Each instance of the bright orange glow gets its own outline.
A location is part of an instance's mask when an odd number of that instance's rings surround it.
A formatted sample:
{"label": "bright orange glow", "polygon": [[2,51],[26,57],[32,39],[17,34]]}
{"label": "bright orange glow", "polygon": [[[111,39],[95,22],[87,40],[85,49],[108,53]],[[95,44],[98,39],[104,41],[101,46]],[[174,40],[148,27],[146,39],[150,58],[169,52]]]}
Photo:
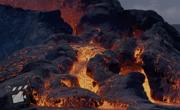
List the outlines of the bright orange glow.
{"label": "bright orange glow", "polygon": [[66,79],[61,79],[61,83],[65,84],[67,87],[72,87],[73,85],[71,81]]}
{"label": "bright orange glow", "polygon": [[136,47],[134,54],[134,58],[136,59],[136,63],[139,64],[143,64],[144,63],[141,57],[144,51],[144,48],[142,48],[138,47],[137,49]]}
{"label": "bright orange glow", "polygon": [[132,63],[128,64],[128,63],[122,66],[120,71],[121,71],[122,74],[125,75],[131,72],[138,72],[142,73],[145,77],[145,82],[144,80],[143,87],[145,92],[148,98],[148,100],[152,102],[153,104],[154,102],[154,101],[152,97],[151,96],[151,92],[149,82],[146,74],[145,74],[144,70],[141,66],[143,63],[143,61],[141,57],[144,51],[144,48],[137,47],[134,52],[135,63]]}
{"label": "bright orange glow", "polygon": [[145,82],[144,80],[143,87],[145,92],[148,98],[151,102],[154,102],[153,98],[151,96],[151,92],[148,79],[142,67],[135,64],[132,64],[128,66],[126,65],[127,66],[122,66],[121,68],[121,72],[124,76],[125,75],[131,72],[138,72],[142,73],[145,77]]}
{"label": "bright orange glow", "polygon": [[78,32],[77,31],[77,26],[80,20],[80,19],[84,14],[83,8],[82,10],[81,7],[81,1],[79,0],[74,0],[72,5],[72,3],[67,3],[66,0],[62,0],[64,1],[61,1],[61,6],[60,4],[61,8],[60,6],[61,14],[62,18],[69,24],[70,24],[73,29],[73,32],[76,36]]}
{"label": "bright orange glow", "polygon": [[170,103],[170,97],[164,96],[163,99],[164,99],[163,101],[159,101],[154,99],[153,98],[151,95],[151,90],[150,86],[149,81],[145,72],[143,68],[142,69],[142,64],[144,63],[142,59],[142,55],[144,51],[144,48],[142,47],[137,47],[134,52],[134,54],[135,62],[126,62],[123,66],[122,64],[120,72],[122,75],[126,75],[131,72],[138,72],[142,73],[145,77],[145,79],[143,85],[144,90],[147,96],[149,101],[156,104],[160,105],[169,106],[178,106],[180,105]]}
{"label": "bright orange glow", "polygon": [[36,101],[36,105],[39,106],[50,106],[51,104],[50,105],[48,100],[47,102],[47,95],[41,95],[43,96],[39,95],[39,93],[37,91],[33,90],[32,94],[35,101]]}
{"label": "bright orange glow", "polygon": [[[37,107],[38,106],[47,107],[56,107],[60,108],[64,106],[64,103],[62,102],[65,102],[65,99],[63,98],[54,99],[48,98],[48,93],[46,93],[47,91],[42,95],[38,95],[40,94],[36,91],[34,89],[32,93],[33,95],[33,97],[36,102]],[[59,103],[54,103],[57,102]]]}
{"label": "bright orange glow", "polygon": [[144,90],[150,102],[155,103],[154,99],[151,97],[151,91],[149,83],[147,76],[144,71],[145,70],[141,69],[141,73],[145,76],[145,79],[143,84]]}
{"label": "bright orange glow", "polygon": [[101,53],[105,50],[104,49],[100,47],[95,45],[90,45],[91,44],[87,45],[71,45],[74,49],[78,51],[77,56],[77,60],[73,65],[72,69],[71,69],[70,73],[77,76],[79,83],[81,88],[84,88],[89,90],[95,93],[96,93],[99,88],[99,86],[98,85],[94,85],[94,80],[86,74],[87,66],[88,61],[97,54]]}
{"label": "bright orange glow", "polygon": [[130,106],[128,104],[120,103],[116,104],[114,103],[110,103],[106,101],[104,101],[103,105],[98,108],[101,109],[111,109],[124,110],[128,110],[128,106]]}
{"label": "bright orange glow", "polygon": [[[138,72],[142,73],[145,77],[144,83],[143,84],[144,90],[150,102],[151,101],[153,104],[155,102],[153,98],[151,96],[151,92],[149,83],[146,73],[145,73],[143,68],[141,67],[140,66]],[[144,63],[141,57],[142,57],[143,51],[144,53],[144,48],[142,47],[137,47],[135,50],[134,55],[135,60],[136,58],[136,64],[143,64]]]}

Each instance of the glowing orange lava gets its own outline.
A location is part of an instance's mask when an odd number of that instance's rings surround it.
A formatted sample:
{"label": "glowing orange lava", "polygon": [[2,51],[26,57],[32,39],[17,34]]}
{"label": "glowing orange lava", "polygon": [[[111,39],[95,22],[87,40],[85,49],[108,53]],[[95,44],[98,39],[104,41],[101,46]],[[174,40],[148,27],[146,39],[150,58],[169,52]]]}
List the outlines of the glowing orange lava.
{"label": "glowing orange lava", "polygon": [[143,64],[144,63],[141,57],[144,51],[144,48],[141,48],[139,47],[135,49],[134,56],[135,59],[137,64]]}
{"label": "glowing orange lava", "polygon": [[179,107],[179,105],[170,103],[169,99],[168,101],[169,97],[164,96],[164,97],[166,101],[160,101],[153,99],[152,95],[151,94],[151,90],[148,78],[143,68],[142,67],[142,66],[144,63],[142,59],[142,55],[144,52],[144,48],[142,47],[137,47],[134,52],[134,54],[135,62],[126,62],[123,64],[122,65],[120,71],[121,74],[123,75],[127,75],[129,73],[133,72],[137,72],[142,73],[145,77],[144,84],[143,82],[143,87],[147,97],[150,102],[158,105],[169,106],[175,106]]}
{"label": "glowing orange lava", "polygon": [[129,104],[119,103],[118,104],[107,102],[109,101],[104,101],[103,105],[98,108],[101,109],[107,109],[120,110],[128,110]]}
{"label": "glowing orange lava", "polygon": [[[144,90],[150,102],[151,101],[153,104],[155,102],[153,98],[151,96],[151,91],[148,79],[146,73],[145,73],[143,68],[141,67],[140,67],[138,72],[142,73],[145,77],[145,80],[143,84]],[[135,49],[134,56],[135,60],[136,58],[136,64],[138,64],[142,65],[144,63],[141,57],[142,57],[143,51],[144,53],[144,48],[142,47],[138,47]]]}
{"label": "glowing orange lava", "polygon": [[91,44],[87,45],[71,45],[74,49],[78,51],[77,54],[77,60],[73,65],[72,69],[71,69],[70,73],[77,76],[79,83],[81,88],[84,88],[89,90],[95,93],[96,93],[99,88],[98,85],[94,85],[94,80],[91,78],[86,74],[87,66],[88,61],[97,54],[101,53],[105,50],[104,49],[100,47],[95,45],[90,45]]}
{"label": "glowing orange lava", "polygon": [[53,105],[49,104],[49,101],[47,101],[47,95],[46,94],[44,95],[39,95],[39,93],[37,91],[33,90],[32,94],[35,101],[36,101],[36,105],[39,106],[46,106],[49,107]]}
{"label": "glowing orange lava", "polygon": [[134,54],[135,62],[131,63],[133,62],[130,63],[126,62],[126,64],[122,65],[120,72],[124,75],[125,75],[131,72],[137,72],[142,73],[145,77],[145,79],[143,85],[144,90],[147,96],[149,101],[153,103],[155,102],[151,96],[151,91],[149,83],[147,76],[144,71],[144,69],[140,66],[144,63],[141,57],[144,51],[144,48],[140,47],[137,47],[134,52]]}

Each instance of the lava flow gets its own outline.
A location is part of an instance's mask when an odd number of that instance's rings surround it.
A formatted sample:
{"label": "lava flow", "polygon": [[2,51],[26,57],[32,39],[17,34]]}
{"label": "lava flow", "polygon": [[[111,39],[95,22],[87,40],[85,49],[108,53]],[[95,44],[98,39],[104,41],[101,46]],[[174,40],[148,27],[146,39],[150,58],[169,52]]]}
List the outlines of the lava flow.
{"label": "lava flow", "polygon": [[[155,102],[151,96],[151,92],[149,83],[146,73],[145,73],[143,68],[141,66],[139,69],[140,71],[139,72],[143,74],[145,76],[145,80],[143,84],[144,90],[150,102],[151,101],[153,104]],[[136,64],[138,64],[142,65],[144,63],[141,57],[144,51],[144,48],[139,48],[141,47],[137,48],[136,48],[134,53],[134,57],[136,60]]]}
{"label": "lava flow", "polygon": [[139,72],[143,74],[145,78],[143,85],[144,90],[148,99],[150,102],[158,105],[171,106],[179,106],[179,105],[168,103],[160,101],[153,99],[152,95],[151,94],[151,90],[148,78],[143,68],[142,67],[142,66],[144,63],[142,59],[142,55],[144,51],[144,48],[142,47],[137,47],[134,52],[134,55],[135,61],[136,62],[129,64],[128,63],[121,67],[121,73],[126,74],[130,73],[131,72]]}
{"label": "lava flow", "polygon": [[128,110],[128,106],[130,105],[122,103],[115,104],[105,101],[104,101],[103,105],[98,108],[101,109],[108,109],[106,108],[111,109],[125,110]]}
{"label": "lava flow", "polygon": [[142,73],[145,77],[145,79],[143,85],[144,90],[147,96],[149,101],[153,103],[155,102],[153,98],[151,96],[151,92],[149,83],[146,73],[145,73],[143,68],[140,66],[144,63],[141,57],[144,51],[144,48],[140,47],[137,47],[134,52],[134,54],[135,62],[131,63],[125,62],[127,63],[122,66],[120,72],[121,70],[121,73],[125,75],[131,72],[138,72]]}
{"label": "lava flow", "polygon": [[86,74],[87,66],[88,61],[97,54],[103,53],[104,49],[98,46],[91,44],[88,45],[71,45],[74,49],[78,51],[77,54],[77,60],[73,65],[71,70],[70,73],[76,76],[77,76],[79,83],[81,88],[84,88],[89,90],[95,93],[96,93],[99,88],[97,84],[95,86],[95,81]]}

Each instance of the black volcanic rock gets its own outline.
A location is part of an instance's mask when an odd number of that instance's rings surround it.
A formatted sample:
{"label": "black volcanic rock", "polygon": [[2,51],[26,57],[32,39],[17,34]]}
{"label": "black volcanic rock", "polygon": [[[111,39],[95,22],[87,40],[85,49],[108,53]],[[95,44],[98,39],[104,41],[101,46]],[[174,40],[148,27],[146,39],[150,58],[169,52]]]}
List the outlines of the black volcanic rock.
{"label": "black volcanic rock", "polygon": [[180,25],[178,24],[174,24],[173,27],[175,27],[178,32],[180,33]]}
{"label": "black volcanic rock", "polygon": [[115,9],[119,9],[119,11],[123,10],[123,9],[120,3],[116,0],[110,0],[112,1],[106,0],[81,0],[81,3],[85,4],[85,6],[86,6],[90,5],[88,6],[93,5],[105,4],[109,6],[107,7],[112,7],[113,9],[117,8]]}
{"label": "black volcanic rock", "polygon": [[46,42],[45,40],[45,43],[50,42],[54,42],[65,41],[69,43],[79,43],[83,42],[83,40],[82,42],[83,38],[75,36],[70,34],[58,33],[59,34],[55,34],[50,37]]}
{"label": "black volcanic rock", "polygon": [[145,30],[149,29],[155,24],[159,22],[164,22],[163,18],[154,11],[150,10],[146,11],[140,10],[125,10],[125,13],[129,14],[129,17],[131,17],[132,22],[131,20],[133,26],[135,26],[143,30]]}
{"label": "black volcanic rock", "polygon": [[156,23],[158,24],[153,25],[153,27],[145,32],[144,33],[140,42],[141,42],[144,48],[144,52],[142,56],[144,63],[144,69],[150,82],[150,84],[152,91],[153,97],[162,101],[165,101],[170,100],[170,101],[174,100],[174,102],[178,102],[179,101],[178,96],[179,98],[178,92],[179,94],[179,82],[178,84],[179,78],[179,70],[180,66],[178,62],[180,61],[180,52],[175,48],[180,46],[174,46],[176,45],[174,44],[179,45],[179,40],[167,33],[170,32],[166,30],[168,27],[165,28],[163,24],[159,23],[160,24]]}
{"label": "black volcanic rock", "polygon": [[[30,105],[30,103],[34,103],[33,99],[32,98],[32,90],[34,90],[38,91],[40,95],[44,95],[42,94],[45,93],[46,89],[44,86],[46,82],[50,82],[49,83],[48,89],[49,88],[56,93],[58,91],[55,91],[60,89],[58,88],[71,87],[79,87],[79,86],[78,82],[76,78],[72,76],[67,74],[68,75],[62,75],[50,74],[45,76],[47,77],[45,77],[41,75],[45,73],[40,73],[36,71],[30,71],[32,72],[25,73],[14,78],[6,81],[2,83],[1,82],[0,89],[0,94],[1,92],[0,99],[0,104],[3,109],[3,110],[10,109],[17,109],[27,107],[31,106]],[[28,84],[31,89],[28,91],[24,91],[24,94],[27,94],[29,98],[28,97],[27,102],[25,102],[18,104],[13,104],[12,101],[11,95],[14,94],[10,91],[15,87],[17,87],[17,88],[26,84]],[[72,84],[70,85],[65,85],[69,83],[65,83],[68,81]],[[89,96],[91,94],[94,94],[89,92]],[[82,93],[81,95],[83,96],[84,94]],[[52,95],[54,94],[50,94],[48,95]],[[74,94],[70,94],[68,95],[72,95]],[[57,98],[59,98],[58,96]],[[78,89],[77,90],[78,92]],[[63,93],[63,90],[62,91]]]}
{"label": "black volcanic rock", "polygon": [[120,67],[119,61],[116,59],[116,55],[111,51],[105,51],[101,56],[100,54],[96,55],[93,59],[92,57],[88,63],[87,68],[87,72],[88,72],[87,74],[93,79],[100,84],[101,83],[103,82],[110,77],[119,73]]}
{"label": "black volcanic rock", "polygon": [[136,39],[131,37],[123,39],[119,39],[115,40],[115,41],[113,45],[112,49],[116,54],[118,58],[118,60],[122,63],[129,60],[133,60],[134,48],[135,50],[136,44]]}
{"label": "black volcanic rock", "polygon": [[[118,15],[119,13],[120,15],[123,11],[123,8],[122,8],[120,3],[116,0],[109,1],[107,0],[98,0],[90,1],[91,0],[87,1],[84,3],[89,3],[93,5],[89,5],[89,7],[88,7],[85,14],[81,19],[79,23],[78,30],[82,32],[81,33],[94,28],[99,28],[106,29],[112,31],[116,31],[120,30],[117,28],[123,29],[125,25],[120,25],[118,24],[123,24],[120,19],[123,18]],[[111,28],[111,29],[109,28],[110,26]]]}
{"label": "black volcanic rock", "polygon": [[173,38],[171,39],[175,42],[173,44],[175,48],[179,50],[180,52],[180,43],[179,45],[180,39],[180,34],[174,27],[167,23],[165,24],[163,25],[165,26],[163,26],[171,37]]}
{"label": "black volcanic rock", "polygon": [[2,63],[1,67],[3,68],[1,72],[4,73],[0,75],[0,77],[1,81],[11,78],[23,73],[31,71],[45,72],[46,74],[46,70],[48,73],[52,72],[58,74],[65,74],[68,72],[76,58],[76,53],[67,43],[63,41],[55,42],[52,41],[47,43],[32,47],[25,48],[22,50],[16,52],[12,55],[6,61]]}
{"label": "black volcanic rock", "polygon": [[60,12],[58,11],[46,12],[42,12],[26,10],[21,9],[17,8],[14,8],[7,6],[0,5],[0,25],[1,23],[0,32],[0,38],[1,36],[0,43],[0,60],[4,60],[3,59],[17,50],[21,49],[28,46],[35,45],[41,43],[50,37],[50,35],[57,33],[67,33],[71,34],[72,33],[72,29],[71,28],[68,24],[64,22],[62,18],[60,18]]}
{"label": "black volcanic rock", "polygon": [[155,106],[156,105],[151,104],[148,100],[144,91],[143,86],[144,78],[143,74],[134,72],[135,73],[130,73],[126,76],[122,76],[116,75],[112,77],[105,81],[105,83],[100,86],[100,89],[98,93],[101,97],[110,103],[114,104],[115,106],[119,104],[128,103],[129,105],[128,110],[154,110]]}
{"label": "black volcanic rock", "polygon": [[43,76],[47,77],[50,75],[45,74],[50,72],[57,73],[58,73],[58,69],[57,71],[56,66],[51,63],[47,61],[42,61],[44,60],[41,61],[31,62],[24,66],[23,70],[20,72],[26,73],[24,72],[37,71],[41,72],[46,75]]}
{"label": "black volcanic rock", "polygon": [[93,30],[83,34],[82,37],[82,38],[85,42],[89,42],[93,41],[92,42],[100,44],[101,46],[107,49],[111,49],[111,48],[114,44],[117,39],[122,38],[120,37],[115,34],[111,32],[107,32],[104,30],[99,29],[101,30],[96,29],[98,30]]}
{"label": "black volcanic rock", "polygon": [[80,108],[96,108],[100,106],[101,104],[102,106],[102,101],[101,97],[92,92],[89,91],[84,89],[76,88],[59,88],[61,89],[56,89],[56,90],[49,93],[48,96],[49,99],[53,99],[49,101],[51,102],[49,103],[55,104],[57,103],[58,104],[57,100],[64,100],[63,101],[63,103],[60,101],[60,103],[62,106],[63,107]]}
{"label": "black volcanic rock", "polygon": [[[111,102],[122,101],[130,103],[134,103],[134,101],[140,101],[147,100],[147,98],[143,89],[142,85],[144,81],[144,76],[140,73],[130,73],[126,76],[120,76],[116,75],[112,77],[111,77],[107,80],[106,80],[104,84],[102,84],[100,88],[99,95]],[[129,97],[131,98],[128,98]]]}

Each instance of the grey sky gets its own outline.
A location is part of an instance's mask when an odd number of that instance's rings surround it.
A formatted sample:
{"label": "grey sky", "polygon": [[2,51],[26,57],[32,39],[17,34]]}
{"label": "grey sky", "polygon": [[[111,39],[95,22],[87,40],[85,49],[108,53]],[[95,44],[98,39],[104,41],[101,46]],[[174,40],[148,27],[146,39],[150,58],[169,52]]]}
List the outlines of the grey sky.
{"label": "grey sky", "polygon": [[172,24],[180,24],[180,0],[119,0],[124,8],[127,9],[137,9],[150,10],[154,10],[160,14],[165,20]]}

